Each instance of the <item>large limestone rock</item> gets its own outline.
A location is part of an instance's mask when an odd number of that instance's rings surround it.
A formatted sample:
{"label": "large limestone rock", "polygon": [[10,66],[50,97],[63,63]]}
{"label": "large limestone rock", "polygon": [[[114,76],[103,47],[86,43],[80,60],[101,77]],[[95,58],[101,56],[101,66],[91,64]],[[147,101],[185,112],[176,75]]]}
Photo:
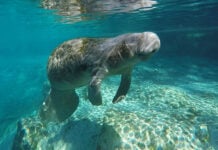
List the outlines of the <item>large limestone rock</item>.
{"label": "large limestone rock", "polygon": [[[211,97],[206,97],[205,95],[205,99],[198,99],[198,97],[193,96],[180,89],[169,87],[171,86],[141,86],[139,85],[136,91],[131,94],[137,94],[136,99],[128,98],[128,103],[118,108],[108,110],[104,118],[103,127],[100,134],[98,142],[98,149],[104,150],[117,149],[121,150],[128,149],[162,149],[166,150],[171,149],[200,149],[204,150],[207,149],[215,149],[211,145],[216,138],[213,134],[217,133],[214,129],[214,125],[218,120],[217,116],[218,112],[217,106]],[[139,103],[135,105],[138,101]],[[210,101],[207,100],[210,98]]]}
{"label": "large limestone rock", "polygon": [[185,121],[183,122],[170,115],[163,114],[160,112],[152,110],[147,110],[146,113],[138,115],[134,113],[116,110],[111,110],[107,112],[105,119],[103,127],[100,134],[98,144],[98,149],[104,150],[127,149],[133,149],[137,150],[148,149],[165,149],[163,150],[172,149],[208,149],[209,134],[207,126],[203,124],[199,125],[195,125]]}
{"label": "large limestone rock", "polygon": [[[109,92],[103,92],[108,94],[108,103],[101,107],[93,107],[87,102],[83,101],[77,112],[68,120],[62,124],[50,123],[46,125],[41,123],[37,117],[23,119],[19,122],[16,136],[14,142],[14,149],[19,150],[25,149],[34,150],[79,150],[88,150],[124,150],[133,149],[150,150],[154,149],[161,150],[187,150],[185,149],[194,150],[214,150],[218,133],[216,129],[218,120],[218,107],[211,96],[212,95],[203,95],[203,97],[199,97],[186,92],[183,90],[171,86],[151,85],[141,84],[143,85],[133,85],[133,89],[130,95],[122,102],[115,105],[109,104],[110,100],[109,99],[113,97],[113,93]],[[103,89],[110,92],[110,89],[103,83]]]}

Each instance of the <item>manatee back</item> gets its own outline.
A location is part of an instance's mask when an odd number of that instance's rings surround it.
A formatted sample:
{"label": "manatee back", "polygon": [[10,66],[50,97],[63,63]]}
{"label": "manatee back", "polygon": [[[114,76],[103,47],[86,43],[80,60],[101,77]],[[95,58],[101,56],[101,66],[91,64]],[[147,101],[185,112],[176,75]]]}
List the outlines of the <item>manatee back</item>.
{"label": "manatee back", "polygon": [[88,68],[90,71],[96,67],[101,67],[107,60],[112,53],[117,44],[120,39],[120,38],[83,38],[79,39],[76,39],[68,41],[65,42],[55,49],[54,51],[49,58],[47,67],[47,71],[48,77],[50,81],[55,81],[70,80],[72,77],[75,78],[84,71],[87,71]]}
{"label": "manatee back", "polygon": [[84,49],[84,39],[77,39],[68,41],[65,42],[55,49],[49,58],[47,68],[47,73],[50,80],[59,81],[66,78],[74,73],[78,67],[79,66],[82,64],[83,56],[85,52]]}

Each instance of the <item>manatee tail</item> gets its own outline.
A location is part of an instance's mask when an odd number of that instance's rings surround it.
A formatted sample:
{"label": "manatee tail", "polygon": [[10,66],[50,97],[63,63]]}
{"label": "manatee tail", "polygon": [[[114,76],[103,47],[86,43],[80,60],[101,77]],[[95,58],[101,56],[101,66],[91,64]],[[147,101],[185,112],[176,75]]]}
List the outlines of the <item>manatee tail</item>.
{"label": "manatee tail", "polygon": [[79,98],[75,91],[76,90],[68,90],[60,91],[62,90],[51,89],[50,93],[49,94],[43,103],[43,104],[39,113],[40,116],[42,120],[47,122],[52,121],[57,121],[61,122],[65,120],[72,115],[72,114],[76,109],[79,103]]}

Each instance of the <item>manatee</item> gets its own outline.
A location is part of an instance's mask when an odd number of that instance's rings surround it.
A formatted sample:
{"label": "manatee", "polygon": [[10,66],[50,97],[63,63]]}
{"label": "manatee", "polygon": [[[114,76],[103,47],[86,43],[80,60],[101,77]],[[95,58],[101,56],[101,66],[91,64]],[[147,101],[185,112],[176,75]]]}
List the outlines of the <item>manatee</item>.
{"label": "manatee", "polygon": [[41,108],[40,115],[43,120],[56,121],[64,121],[75,111],[79,103],[79,98],[74,89],[88,85],[88,100],[94,105],[102,105],[102,99],[100,87],[103,79],[108,76],[115,75],[121,75],[121,81],[118,89],[112,101],[115,104],[125,97],[129,89],[131,81],[131,73],[135,64],[148,59],[153,54],[159,50],[160,46],[160,39],[154,32],[144,32],[142,33],[133,33],[125,34],[112,38],[80,38],[67,41],[56,48],[49,58],[47,66],[47,72],[51,87],[50,91]]}

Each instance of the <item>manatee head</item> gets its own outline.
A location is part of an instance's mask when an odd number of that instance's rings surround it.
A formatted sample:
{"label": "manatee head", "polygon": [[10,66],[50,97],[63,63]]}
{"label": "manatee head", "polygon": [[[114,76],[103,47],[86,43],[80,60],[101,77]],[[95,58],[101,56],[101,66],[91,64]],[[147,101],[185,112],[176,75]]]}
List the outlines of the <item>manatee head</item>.
{"label": "manatee head", "polygon": [[126,37],[124,41],[127,48],[134,53],[134,56],[138,57],[143,60],[144,59],[148,58],[152,54],[158,51],[160,47],[160,40],[158,36],[155,33],[151,32],[144,32],[142,33],[136,33],[130,34]]}

